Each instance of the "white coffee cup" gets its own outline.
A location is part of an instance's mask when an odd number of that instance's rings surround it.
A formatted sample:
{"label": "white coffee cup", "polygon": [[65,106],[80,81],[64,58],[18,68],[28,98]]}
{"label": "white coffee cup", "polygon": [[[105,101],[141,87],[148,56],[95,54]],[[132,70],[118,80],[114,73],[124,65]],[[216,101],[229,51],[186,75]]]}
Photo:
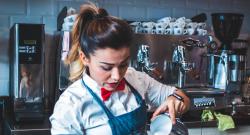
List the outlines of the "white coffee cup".
{"label": "white coffee cup", "polygon": [[171,22],[167,25],[166,29],[171,28],[173,29],[175,24],[175,22]]}
{"label": "white coffee cup", "polygon": [[159,28],[164,28],[165,29],[169,24],[170,23],[163,22],[159,22],[155,24],[156,29]]}
{"label": "white coffee cup", "polygon": [[136,33],[140,33],[141,23],[142,22],[135,21],[137,22],[133,22],[129,24],[132,28],[132,30]]}
{"label": "white coffee cup", "polygon": [[206,23],[198,23],[198,24],[197,28],[202,29],[206,29]]}
{"label": "white coffee cup", "polygon": [[173,28],[169,28],[165,29],[165,30],[164,34],[169,35],[173,35],[174,33]]}
{"label": "white coffee cup", "polygon": [[150,126],[150,135],[171,135],[169,134],[178,135],[188,135],[188,130],[187,128],[182,121],[178,118],[176,118],[176,124],[173,125],[169,115],[168,113],[163,113],[165,114],[161,114],[155,117],[156,118],[152,120]]}
{"label": "white coffee cup", "polygon": [[198,35],[203,36],[207,35],[207,30],[198,28],[197,31]]}
{"label": "white coffee cup", "polygon": [[153,28],[143,28],[143,31],[142,29],[143,33],[150,34],[154,34]]}
{"label": "white coffee cup", "polygon": [[143,22],[142,25],[143,28],[151,28],[152,29],[155,25],[155,23],[153,22]]}
{"label": "white coffee cup", "polygon": [[157,34],[156,29],[152,29],[151,33],[149,34]]}
{"label": "white coffee cup", "polygon": [[194,35],[195,33],[195,29],[193,28],[187,28],[186,31],[187,29],[187,34],[190,35]]}
{"label": "white coffee cup", "polygon": [[185,26],[185,22],[175,22],[174,24],[174,28],[184,28]]}
{"label": "white coffee cup", "polygon": [[186,18],[184,17],[179,17],[178,20],[177,18],[175,22],[179,23],[180,22],[185,22]]}
{"label": "white coffee cup", "polygon": [[163,28],[156,28],[156,34],[165,34],[165,30],[167,29]]}
{"label": "white coffee cup", "polygon": [[186,23],[191,23],[193,21],[190,19],[185,19],[185,23],[188,24]]}
{"label": "white coffee cup", "polygon": [[169,116],[164,114],[160,114],[162,115],[158,115],[151,123],[150,126],[150,134],[153,135],[169,135],[171,133],[172,127],[172,122]]}
{"label": "white coffee cup", "polygon": [[174,28],[174,35],[186,35],[187,34],[187,30],[183,28],[179,27],[175,27],[177,28]]}
{"label": "white coffee cup", "polygon": [[158,20],[157,19],[157,23],[161,22],[162,23],[169,23],[171,21],[171,17],[164,17],[162,18]]}
{"label": "white coffee cup", "polygon": [[193,28],[191,29],[196,29],[198,25],[199,24],[195,22],[191,22],[186,24],[187,29]]}

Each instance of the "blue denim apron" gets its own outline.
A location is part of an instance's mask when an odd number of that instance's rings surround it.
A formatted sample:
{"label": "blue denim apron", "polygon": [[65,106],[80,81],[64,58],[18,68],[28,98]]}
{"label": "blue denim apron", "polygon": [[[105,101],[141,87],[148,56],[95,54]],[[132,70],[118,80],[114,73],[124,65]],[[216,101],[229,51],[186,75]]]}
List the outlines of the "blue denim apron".
{"label": "blue denim apron", "polygon": [[145,101],[144,101],[139,93],[126,81],[126,83],[130,88],[132,92],[135,96],[136,100],[140,106],[136,109],[128,113],[117,116],[114,116],[104,104],[100,98],[87,86],[83,80],[82,81],[83,85],[84,85],[93,97],[97,102],[103,109],[107,115],[109,119],[109,121],[108,121],[111,128],[112,132],[113,135],[128,135],[133,134],[131,135],[138,134],[146,134],[146,129],[145,131],[147,119],[147,113],[146,111],[147,109]]}

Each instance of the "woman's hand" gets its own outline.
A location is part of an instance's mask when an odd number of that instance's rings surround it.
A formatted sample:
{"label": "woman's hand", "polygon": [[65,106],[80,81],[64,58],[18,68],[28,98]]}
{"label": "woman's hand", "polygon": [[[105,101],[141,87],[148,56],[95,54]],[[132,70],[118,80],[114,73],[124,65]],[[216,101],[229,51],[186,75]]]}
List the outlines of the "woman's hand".
{"label": "woman's hand", "polygon": [[172,123],[175,124],[176,122],[175,118],[177,118],[175,117],[184,113],[189,109],[190,105],[190,100],[181,90],[177,90],[173,93],[175,93],[182,97],[183,99],[183,101],[180,101],[182,100],[175,98],[177,97],[171,96],[167,97],[167,99],[157,108],[153,114],[152,118],[151,119],[151,120],[155,118],[158,115],[162,113],[168,112],[170,116]]}

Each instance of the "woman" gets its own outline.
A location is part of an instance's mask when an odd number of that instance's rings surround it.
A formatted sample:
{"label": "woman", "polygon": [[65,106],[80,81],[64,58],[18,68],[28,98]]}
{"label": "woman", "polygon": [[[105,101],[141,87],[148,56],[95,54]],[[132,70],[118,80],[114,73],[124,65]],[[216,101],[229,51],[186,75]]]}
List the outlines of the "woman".
{"label": "woman", "polygon": [[71,70],[71,79],[75,82],[68,87],[60,97],[55,106],[54,111],[50,119],[52,125],[51,134],[63,134],[112,135],[125,135],[145,132],[147,103],[151,109],[157,108],[153,114],[153,118],[161,113],[169,112],[173,123],[175,123],[175,116],[179,113],[184,113],[189,107],[189,99],[184,93],[174,87],[161,84],[146,74],[129,67],[130,49],[133,33],[129,25],[124,21],[113,16],[109,16],[106,10],[102,9],[90,4],[82,6],[79,14],[76,20],[73,30],[73,46],[67,59],[66,63],[70,64]]}

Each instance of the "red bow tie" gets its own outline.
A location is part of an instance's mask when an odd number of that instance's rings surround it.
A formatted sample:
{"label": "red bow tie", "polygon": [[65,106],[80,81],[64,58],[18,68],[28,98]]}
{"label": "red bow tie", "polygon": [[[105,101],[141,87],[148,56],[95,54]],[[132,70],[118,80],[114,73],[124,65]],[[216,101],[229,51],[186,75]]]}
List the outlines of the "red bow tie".
{"label": "red bow tie", "polygon": [[125,79],[124,79],[122,80],[121,80],[119,84],[116,89],[117,90],[111,91],[109,91],[104,88],[101,88],[101,94],[103,101],[109,100],[107,99],[111,96],[112,92],[117,91],[119,91],[124,90],[125,86]]}

